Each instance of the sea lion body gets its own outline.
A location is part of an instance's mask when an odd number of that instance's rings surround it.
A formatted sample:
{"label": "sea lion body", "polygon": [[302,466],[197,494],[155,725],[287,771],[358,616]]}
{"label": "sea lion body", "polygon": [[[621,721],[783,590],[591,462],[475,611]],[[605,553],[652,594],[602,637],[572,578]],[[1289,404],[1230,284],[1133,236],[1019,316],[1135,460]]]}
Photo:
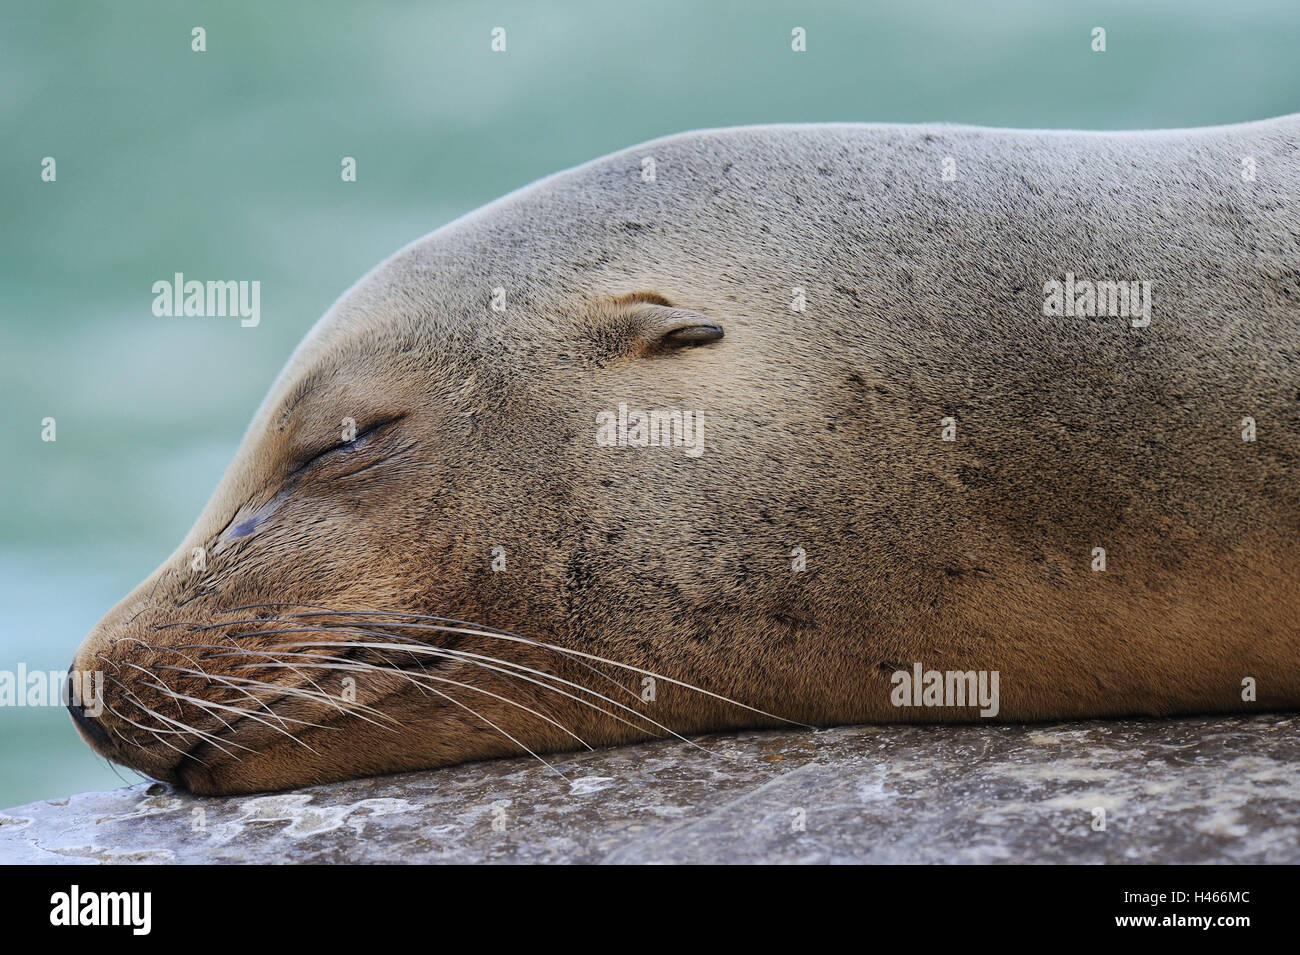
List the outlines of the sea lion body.
{"label": "sea lion body", "polygon": [[[981,718],[978,706],[932,705],[900,689],[899,673],[997,673],[996,719],[1029,720],[1285,708],[1300,704],[1300,357],[1300,116],[1230,127],[1133,133],[1015,131],[949,126],[771,126],[686,133],[614,154],[516,192],[406,247],[352,288],[310,332],[272,389],[214,497],[178,551],[89,634],[73,666],[107,671],[107,710],[86,733],[111,757],[203,792],[253,791],[500,755],[742,726]],[[678,446],[643,446],[636,412],[693,413],[696,427]],[[349,420],[363,437],[312,460],[346,434]],[[1119,282],[1133,306],[1113,315]]]}

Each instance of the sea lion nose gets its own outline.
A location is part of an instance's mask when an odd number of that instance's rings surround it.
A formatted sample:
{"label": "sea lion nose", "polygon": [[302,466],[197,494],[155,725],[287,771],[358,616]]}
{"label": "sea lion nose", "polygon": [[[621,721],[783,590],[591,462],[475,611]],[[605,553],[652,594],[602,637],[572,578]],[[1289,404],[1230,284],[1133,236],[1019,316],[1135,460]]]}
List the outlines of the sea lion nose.
{"label": "sea lion nose", "polygon": [[79,727],[98,745],[108,745],[109,737],[105,730],[94,717],[87,713],[86,709],[81,699],[81,694],[76,682],[75,671],[69,674],[67,701],[67,708],[75,724]]}

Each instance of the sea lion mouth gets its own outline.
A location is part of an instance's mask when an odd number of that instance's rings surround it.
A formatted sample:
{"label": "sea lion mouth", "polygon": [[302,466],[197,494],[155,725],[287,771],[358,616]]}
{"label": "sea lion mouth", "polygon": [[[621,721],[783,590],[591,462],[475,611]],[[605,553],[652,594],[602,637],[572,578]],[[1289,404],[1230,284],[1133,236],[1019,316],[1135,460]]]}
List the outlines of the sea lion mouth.
{"label": "sea lion mouth", "polygon": [[[661,680],[665,696],[671,687],[780,722],[788,721],[651,670],[466,621],[406,611],[340,610],[304,605],[249,605],[218,613],[218,622],[175,621],[150,628],[168,641],[126,641],[139,657],[101,658],[115,668],[116,697],[110,698],[95,748],[114,760],[200,794],[247,793],[503,755],[530,754],[554,769],[539,753],[656,736],[684,737],[638,695],[643,678]],[[283,611],[266,617],[248,613],[274,607]]]}

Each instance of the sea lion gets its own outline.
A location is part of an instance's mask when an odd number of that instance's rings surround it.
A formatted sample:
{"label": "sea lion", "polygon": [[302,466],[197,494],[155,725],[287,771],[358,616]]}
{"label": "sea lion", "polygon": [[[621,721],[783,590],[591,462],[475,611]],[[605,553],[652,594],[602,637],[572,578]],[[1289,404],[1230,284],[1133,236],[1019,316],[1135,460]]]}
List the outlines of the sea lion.
{"label": "sea lion", "polygon": [[88,634],[72,666],[106,675],[102,713],[72,705],[82,735],[107,757],[204,794],[260,791],[492,757],[738,727],[910,720],[1033,720],[1284,708],[1300,704],[1300,472],[1300,115],[1236,126],[1157,132],[1016,131],[941,125],[785,125],[689,132],[616,153],[514,192],[399,251],[349,290],[309,332],[272,388],[209,504],[176,552]]}

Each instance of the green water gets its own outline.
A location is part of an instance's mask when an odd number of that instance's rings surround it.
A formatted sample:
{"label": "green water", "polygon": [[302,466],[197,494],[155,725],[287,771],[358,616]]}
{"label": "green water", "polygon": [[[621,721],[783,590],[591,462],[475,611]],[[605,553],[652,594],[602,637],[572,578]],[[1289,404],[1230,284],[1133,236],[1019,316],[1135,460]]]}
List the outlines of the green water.
{"label": "green water", "polygon": [[[0,515],[0,670],[62,669],[94,621],[173,549],[211,491],[271,379],[308,326],[351,282],[394,249],[466,211],[545,174],[652,137],[696,127],[780,121],[956,121],[1009,126],[1124,128],[1228,123],[1300,111],[1300,4],[1293,2],[1035,2],[653,3],[306,3],[54,2],[3,0],[0,13],[0,402],[5,426]],[[80,741],[61,710],[0,708],[0,807],[121,783]],[[155,318],[150,287],[180,270],[196,278],[258,279],[262,284],[262,324],[242,329],[237,320]],[[357,157],[358,182],[340,181],[342,156]],[[490,52],[490,30],[507,28],[507,52]],[[207,28],[207,53],[189,49],[193,26]],[[793,26],[807,29],[807,53],[789,50]],[[1107,28],[1107,53],[1089,49],[1094,26]],[[41,419],[57,420],[57,442],[41,441]],[[40,181],[45,156],[57,161],[57,181]]]}

